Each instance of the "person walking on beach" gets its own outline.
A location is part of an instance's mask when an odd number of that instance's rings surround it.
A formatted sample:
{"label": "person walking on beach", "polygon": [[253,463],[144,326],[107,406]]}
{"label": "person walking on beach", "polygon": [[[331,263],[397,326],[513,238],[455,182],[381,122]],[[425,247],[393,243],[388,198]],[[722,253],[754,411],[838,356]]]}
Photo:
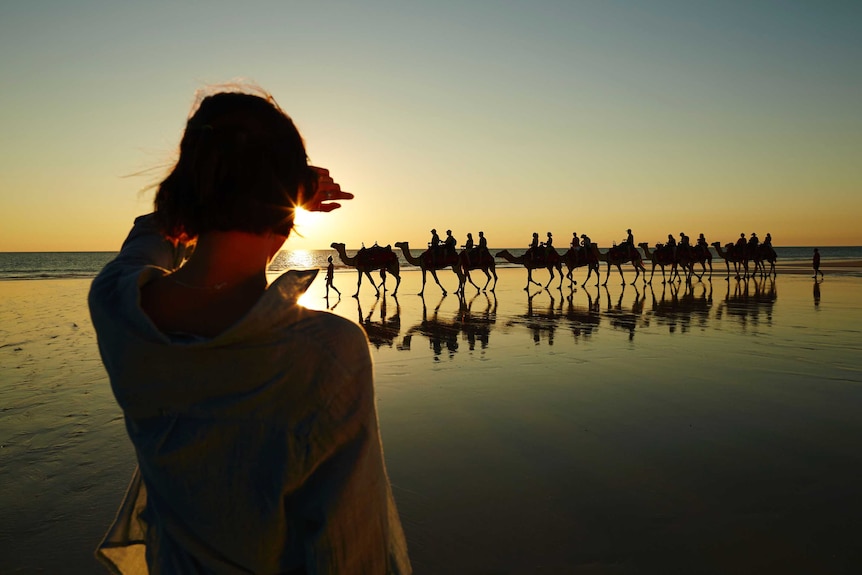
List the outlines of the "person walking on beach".
{"label": "person walking on beach", "polygon": [[820,274],[821,280],[824,276],[823,277],[823,273],[820,269],[820,263],[821,258],[820,253],[818,248],[814,248],[813,259],[812,263],[814,271],[813,279],[817,279],[818,272]]}
{"label": "person walking on beach", "polygon": [[297,301],[314,279],[318,270],[288,271],[268,285],[267,265],[292,233],[296,208],[328,213],[350,198],[324,169],[309,166],[303,140],[289,116],[264,91],[231,87],[199,98],[182,136],[177,163],[157,188],[154,213],[137,218],[118,255],[105,266],[90,286],[89,305],[102,359],[139,463],[122,505],[96,556],[114,573],[157,573],[410,574],[411,565],[385,466],[374,397],[373,367],[367,338],[361,326],[332,313],[304,308]]}
{"label": "person walking on beach", "polygon": [[330,286],[338,295],[340,299],[341,296],[340,291],[335,287],[333,282],[334,276],[334,267],[333,260],[332,256],[328,256],[328,264],[326,272],[326,297],[327,301],[329,297],[329,292]]}

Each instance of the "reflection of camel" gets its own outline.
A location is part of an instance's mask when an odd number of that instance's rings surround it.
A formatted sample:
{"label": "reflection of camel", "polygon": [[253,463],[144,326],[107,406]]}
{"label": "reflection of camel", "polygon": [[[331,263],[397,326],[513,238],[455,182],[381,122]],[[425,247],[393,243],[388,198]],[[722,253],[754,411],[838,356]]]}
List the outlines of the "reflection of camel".
{"label": "reflection of camel", "polygon": [[562,312],[562,316],[568,323],[576,342],[578,341],[580,337],[589,338],[592,334],[600,325],[601,317],[599,305],[598,292],[595,302],[587,289],[582,292],[587,296],[588,302],[587,307],[575,306],[572,295],[567,296],[567,308]]}
{"label": "reflection of camel", "polygon": [[410,250],[408,242],[395,242],[395,247],[401,249],[404,255],[405,260],[410,264],[421,268],[422,274],[422,290],[418,293],[423,296],[426,283],[426,275],[429,270],[433,278],[442,291],[445,296],[447,292],[440,282],[437,276],[437,270],[447,268],[451,268],[458,277],[459,283],[459,287],[456,293],[460,292],[462,287],[466,282],[466,278],[461,269],[461,263],[458,254],[445,249],[441,249],[435,254],[429,249],[421,253],[419,257],[413,256]]}
{"label": "reflection of camel", "polygon": [[[519,325],[525,327],[531,332],[533,341],[536,345],[540,344],[543,334],[547,336],[548,345],[554,345],[554,336],[559,323],[562,312],[555,304],[555,299],[551,294],[550,299],[550,303],[545,311],[540,311],[534,310],[533,304],[533,300],[538,294],[544,292],[537,292],[533,294],[528,294],[527,306],[527,310],[525,314],[513,317],[507,324],[508,326]],[[562,306],[562,297],[560,303],[560,309]]]}
{"label": "reflection of camel", "polygon": [[720,319],[725,314],[738,320],[745,329],[750,324],[755,326],[760,323],[762,314],[766,317],[767,324],[771,324],[773,306],[778,297],[774,277],[761,280],[754,279],[748,280],[739,280],[735,282],[734,290],[732,295],[729,282],[725,300],[719,304],[716,314],[716,319]]}
{"label": "reflection of camel", "polygon": [[586,284],[594,270],[597,276],[597,285],[598,287],[600,279],[599,262],[593,249],[587,252],[583,249],[578,249],[570,247],[562,257],[563,261],[569,270],[565,277],[570,280],[570,288],[575,282],[573,276],[573,271],[579,267],[588,266],[588,274],[582,285]]}
{"label": "reflection of camel", "polygon": [[618,270],[622,281],[622,285],[626,285],[621,267],[623,263],[631,262],[635,269],[636,275],[632,285],[636,282],[642,271],[644,276],[643,282],[646,283],[646,271],[639,252],[633,247],[630,250],[628,246],[614,246],[604,253],[599,252],[598,248],[594,243],[592,247],[596,254],[597,260],[607,262],[607,267],[606,280],[602,285],[606,286],[610,275],[611,265],[615,266]]}
{"label": "reflection of camel", "polygon": [[628,332],[630,341],[634,338],[635,331],[639,321],[642,317],[645,299],[642,299],[640,292],[635,285],[635,298],[632,304],[631,311],[624,310],[622,305],[625,292],[625,287],[624,285],[615,306],[612,304],[610,293],[605,287],[607,299],[607,308],[604,315],[609,319],[610,323],[613,327],[622,329]]}
{"label": "reflection of camel", "polygon": [[696,296],[692,284],[688,283],[681,287],[677,284],[670,282],[662,291],[661,297],[657,298],[651,287],[652,301],[652,308],[650,312],[650,317],[655,318],[660,325],[667,325],[670,332],[674,333],[680,326],[681,334],[689,331],[693,323],[702,328],[707,325],[712,304],[712,284],[709,279],[703,286],[700,295]]}
{"label": "reflection of camel", "polygon": [[[463,250],[459,255],[462,272],[466,280],[470,282],[478,290],[483,291],[487,289],[493,274],[494,284],[489,291],[494,292],[498,278],[495,270],[496,264],[495,259],[486,248],[477,247],[469,250]],[[470,275],[470,270],[481,270],[486,276],[486,283],[481,289],[474,283]],[[463,285],[460,292],[463,293]]]}
{"label": "reflection of camel", "polygon": [[[385,292],[382,298],[376,298],[371,308],[366,317],[363,316],[360,300],[357,297],[358,323],[362,326],[366,333],[370,343],[378,349],[384,344],[388,347],[392,347],[395,337],[400,333],[401,326],[400,313],[400,307],[397,297],[393,295],[396,306],[396,311],[391,317],[387,318],[387,298]],[[371,319],[378,303],[381,303],[380,314],[380,321],[376,322]]]}
{"label": "reflection of camel", "polygon": [[332,243],[331,247],[336,250],[340,258],[345,265],[356,268],[358,272],[357,290],[353,297],[358,297],[363,274],[366,275],[379,296],[381,292],[369,273],[373,270],[381,270],[381,284],[385,289],[386,271],[396,277],[397,283],[392,295],[396,295],[401,281],[397,256],[389,247],[374,246],[370,248],[362,248],[351,258],[346,255],[345,243]]}
{"label": "reflection of camel", "polygon": [[436,305],[430,318],[423,296],[422,321],[406,331],[401,345],[397,346],[399,350],[411,350],[412,339],[415,334],[420,334],[428,338],[435,360],[439,360],[444,348],[448,350],[451,359],[458,350],[459,346],[458,340],[460,334],[468,341],[469,349],[474,351],[476,341],[480,342],[482,349],[487,348],[491,329],[496,321],[496,313],[497,301],[495,296],[490,297],[486,294],[482,294],[487,304],[484,312],[473,313],[472,306],[480,294],[476,294],[469,303],[463,298],[459,298],[459,309],[457,315],[451,319],[439,319],[439,311],[444,298]]}
{"label": "reflection of camel", "polygon": [[536,249],[535,257],[531,257],[529,251],[521,256],[515,256],[507,250],[503,250],[497,253],[496,256],[505,260],[510,263],[522,265],[528,270],[527,283],[524,290],[528,290],[530,283],[541,286],[541,284],[532,279],[532,269],[546,268],[549,271],[550,277],[545,289],[548,287],[555,277],[554,269],[556,269],[560,276],[560,289],[564,276],[562,270],[562,264],[558,252],[552,249],[546,251],[544,247]]}
{"label": "reflection of camel", "polygon": [[714,247],[719,257],[724,258],[727,268],[727,276],[729,279],[730,273],[730,263],[734,264],[735,277],[738,279],[740,276],[740,268],[744,267],[746,278],[748,275],[748,263],[745,251],[737,248],[734,243],[728,243],[723,249],[720,242],[714,242],[710,245]]}

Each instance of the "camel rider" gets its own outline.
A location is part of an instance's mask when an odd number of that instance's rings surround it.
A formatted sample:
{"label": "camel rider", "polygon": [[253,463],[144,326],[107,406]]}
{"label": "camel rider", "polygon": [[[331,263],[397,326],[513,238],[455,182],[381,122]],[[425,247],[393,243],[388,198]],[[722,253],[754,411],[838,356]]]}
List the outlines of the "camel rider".
{"label": "camel rider", "polygon": [[582,240],[581,244],[582,244],[581,250],[585,259],[589,258],[592,246],[591,239],[585,234],[581,235]]}
{"label": "camel rider", "polygon": [[487,241],[482,230],[479,233],[479,246],[478,244],[479,249],[485,252],[488,252]]}
{"label": "camel rider", "polygon": [[537,253],[539,245],[539,237],[537,232],[533,232],[531,242],[528,248],[528,253],[530,257],[531,262],[535,261],[537,257]]}
{"label": "camel rider", "polygon": [[756,233],[752,233],[750,238],[748,241],[748,246],[751,248],[757,248],[759,244],[759,240],[756,235]]}
{"label": "camel rider", "polygon": [[432,249],[437,249],[440,244],[440,239],[438,234],[437,233],[436,229],[431,229],[431,233],[432,235],[431,240],[428,245]]}
{"label": "camel rider", "polygon": [[472,233],[467,233],[467,239],[465,243],[462,247],[467,250],[471,250],[474,249],[474,241],[472,235]]}
{"label": "camel rider", "polygon": [[452,231],[447,229],[446,233],[447,237],[444,241],[444,247],[448,255],[457,257],[457,250],[456,252],[457,243],[456,239],[452,235]]}
{"label": "camel rider", "polygon": [[771,234],[767,233],[764,239],[763,244],[765,247],[772,248],[772,241]]}
{"label": "camel rider", "polygon": [[684,233],[680,231],[680,240],[677,248],[683,248],[689,256],[689,260],[692,257],[691,250],[690,238]]}
{"label": "camel rider", "polygon": [[573,236],[571,242],[571,246],[572,250],[576,252],[580,245],[580,241],[577,232],[573,232]]}
{"label": "camel rider", "polygon": [[432,263],[436,266],[440,249],[440,238],[437,233],[436,229],[431,229],[431,235],[432,233],[431,241],[428,243],[431,256]]}
{"label": "camel rider", "polygon": [[747,245],[748,255],[749,253],[749,259],[753,259],[757,257],[757,255],[759,244],[759,240],[756,235],[756,233],[752,233]]}
{"label": "camel rider", "polygon": [[547,241],[545,242],[546,254],[550,255],[554,248],[553,247],[552,233],[551,232],[547,232]]}
{"label": "camel rider", "polygon": [[633,251],[635,246],[632,232],[631,228],[626,230],[627,234],[626,239],[620,243],[620,247],[625,246],[627,253],[630,257],[634,257]]}
{"label": "camel rider", "polygon": [[735,245],[735,252],[738,257],[743,257],[745,253],[745,249],[747,245],[745,234],[741,232],[740,236]]}
{"label": "camel rider", "polygon": [[474,247],[474,241],[471,233],[467,233],[467,239],[463,247],[465,251],[465,257],[468,265],[470,265],[470,254]]}
{"label": "camel rider", "polygon": [[677,243],[675,239],[672,234],[668,234],[668,239],[666,247],[671,248],[673,261],[676,261],[677,255]]}
{"label": "camel rider", "polygon": [[696,245],[701,247],[705,250],[708,250],[708,244],[703,233],[700,233],[696,243]]}

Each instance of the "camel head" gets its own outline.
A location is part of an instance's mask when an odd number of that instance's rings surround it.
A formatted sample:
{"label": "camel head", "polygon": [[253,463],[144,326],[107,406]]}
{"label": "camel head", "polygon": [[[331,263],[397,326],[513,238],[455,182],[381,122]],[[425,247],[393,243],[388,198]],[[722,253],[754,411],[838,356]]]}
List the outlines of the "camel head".
{"label": "camel head", "polygon": [[344,243],[332,242],[330,246],[331,248],[336,250],[341,251],[345,250],[345,245]]}

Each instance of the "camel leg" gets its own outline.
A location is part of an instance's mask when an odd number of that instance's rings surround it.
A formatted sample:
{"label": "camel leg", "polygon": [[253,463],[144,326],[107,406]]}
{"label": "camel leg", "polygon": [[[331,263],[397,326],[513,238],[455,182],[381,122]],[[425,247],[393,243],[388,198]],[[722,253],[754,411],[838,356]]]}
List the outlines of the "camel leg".
{"label": "camel leg", "polygon": [[394,290],[392,294],[394,298],[397,294],[398,289],[400,285],[401,277],[400,279],[400,274],[393,274],[396,278],[396,285]]}
{"label": "camel leg", "polygon": [[621,265],[619,264],[616,265],[621,279],[621,284],[619,285],[625,285],[624,275],[621,269]]}
{"label": "camel leg", "polygon": [[429,271],[431,272],[433,278],[442,291],[443,296],[448,295],[446,290],[442,285],[436,273],[436,270],[433,269]]}
{"label": "camel leg", "polygon": [[426,283],[426,269],[422,267],[422,288],[418,295],[423,296]]}
{"label": "camel leg", "polygon": [[372,286],[375,288],[377,296],[379,297],[380,293],[379,287],[376,285],[369,271],[365,270],[367,271],[364,272]]}
{"label": "camel leg", "polygon": [[353,296],[354,298],[358,298],[359,293],[361,285],[362,278],[363,272],[360,270],[358,270],[358,274],[357,289],[354,295]]}

